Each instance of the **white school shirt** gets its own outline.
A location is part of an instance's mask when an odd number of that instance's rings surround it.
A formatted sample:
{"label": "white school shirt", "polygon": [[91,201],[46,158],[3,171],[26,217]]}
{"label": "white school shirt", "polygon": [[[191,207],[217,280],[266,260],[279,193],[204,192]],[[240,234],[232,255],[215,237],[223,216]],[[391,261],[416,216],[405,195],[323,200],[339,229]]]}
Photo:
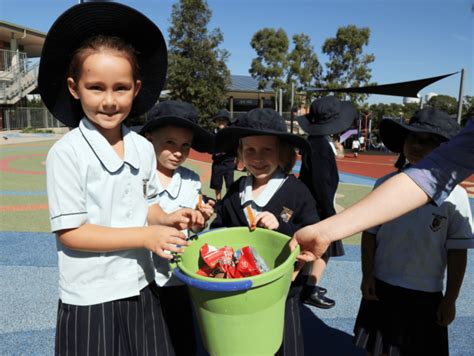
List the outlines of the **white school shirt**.
{"label": "white school shirt", "polygon": [[[198,198],[201,191],[201,184],[199,176],[192,170],[180,166],[174,171],[172,179],[167,188],[163,188],[158,178],[157,182],[158,194],[157,200],[162,209],[167,213],[171,213],[182,208],[195,208],[198,202]],[[153,259],[156,273],[155,280],[159,286],[170,286],[183,285],[180,281],[172,275],[168,261],[161,257],[153,254]],[[187,236],[187,229],[181,231]]]}
{"label": "white school shirt", "polygon": [[253,182],[253,175],[248,175],[245,179],[241,181],[239,189],[240,192],[241,206],[249,224],[251,224],[247,209],[246,210],[247,205],[251,207],[254,217],[259,213],[263,211],[263,209],[268,203],[273,196],[283,184],[287,178],[283,172],[278,168],[274,173],[264,189],[257,198],[253,198],[252,186]]}
{"label": "white school shirt", "polygon": [[[78,127],[68,133],[50,149],[46,161],[48,201],[51,226],[52,231],[77,228],[84,224],[94,224],[113,228],[146,226],[149,204],[154,203],[149,197],[157,194],[156,160],[152,144],[141,136],[122,126],[124,146],[124,160],[120,159],[108,142],[88,119],[82,119]],[[64,303],[76,305],[92,305],[139,295],[140,290],[154,280],[154,270],[150,251],[143,249],[136,249],[102,253],[72,250],[66,247],[57,239],[60,299]]]}
{"label": "white school shirt", "polygon": [[[376,235],[376,247],[374,265],[374,276],[387,283],[405,288],[429,292],[438,292],[443,290],[443,283],[447,260],[447,250],[473,248],[474,244],[472,233],[472,216],[467,193],[462,187],[456,186],[444,203],[438,207],[433,204],[427,204],[394,220],[366,231]],[[376,187],[395,174],[396,172],[379,179],[376,183]]]}

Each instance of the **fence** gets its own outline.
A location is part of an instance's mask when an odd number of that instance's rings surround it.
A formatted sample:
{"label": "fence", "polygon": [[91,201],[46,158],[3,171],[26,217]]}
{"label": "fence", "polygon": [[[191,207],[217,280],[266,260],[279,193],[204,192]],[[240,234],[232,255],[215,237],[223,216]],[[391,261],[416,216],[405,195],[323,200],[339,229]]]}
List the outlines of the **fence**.
{"label": "fence", "polygon": [[37,129],[42,128],[54,128],[65,126],[53,117],[46,108],[38,108],[0,108],[0,128],[7,130],[20,130],[29,127]]}

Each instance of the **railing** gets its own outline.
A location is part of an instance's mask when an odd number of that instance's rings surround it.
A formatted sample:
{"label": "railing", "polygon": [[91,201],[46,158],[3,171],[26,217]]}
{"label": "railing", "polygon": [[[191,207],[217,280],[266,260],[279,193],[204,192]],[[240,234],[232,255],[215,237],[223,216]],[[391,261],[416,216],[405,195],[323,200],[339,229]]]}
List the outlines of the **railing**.
{"label": "railing", "polygon": [[50,128],[63,127],[64,125],[54,118],[46,108],[0,108],[0,118],[3,118],[3,128],[6,130],[17,130],[29,127],[37,129],[42,128]]}
{"label": "railing", "polygon": [[21,52],[4,50],[0,50],[0,104],[14,104],[37,87],[37,80],[38,76],[39,62],[30,64],[25,53]]}

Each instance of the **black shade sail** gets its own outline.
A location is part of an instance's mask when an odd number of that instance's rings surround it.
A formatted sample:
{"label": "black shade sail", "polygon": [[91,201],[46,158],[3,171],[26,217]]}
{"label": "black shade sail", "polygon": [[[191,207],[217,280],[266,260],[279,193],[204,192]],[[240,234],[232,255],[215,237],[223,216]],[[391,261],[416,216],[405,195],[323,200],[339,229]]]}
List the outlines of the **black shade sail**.
{"label": "black shade sail", "polygon": [[331,89],[313,88],[307,88],[307,91],[316,92],[337,92],[352,93],[373,94],[397,96],[408,97],[412,97],[416,98],[419,91],[425,87],[435,82],[458,73],[460,72],[454,72],[454,73],[433,77],[410,81],[395,83],[379,85],[359,87]]}

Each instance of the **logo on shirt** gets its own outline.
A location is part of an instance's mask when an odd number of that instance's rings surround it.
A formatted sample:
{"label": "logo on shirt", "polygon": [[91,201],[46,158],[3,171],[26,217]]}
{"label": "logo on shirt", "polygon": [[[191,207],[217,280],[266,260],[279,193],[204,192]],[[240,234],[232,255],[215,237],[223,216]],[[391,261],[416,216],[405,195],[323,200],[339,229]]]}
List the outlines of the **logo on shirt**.
{"label": "logo on shirt", "polygon": [[436,232],[441,229],[443,220],[447,219],[446,218],[445,216],[438,215],[434,213],[433,214],[433,218],[430,228],[433,232]]}
{"label": "logo on shirt", "polygon": [[283,209],[280,214],[280,218],[286,223],[288,223],[291,218],[293,214],[293,211],[290,209],[286,207],[283,207]]}

